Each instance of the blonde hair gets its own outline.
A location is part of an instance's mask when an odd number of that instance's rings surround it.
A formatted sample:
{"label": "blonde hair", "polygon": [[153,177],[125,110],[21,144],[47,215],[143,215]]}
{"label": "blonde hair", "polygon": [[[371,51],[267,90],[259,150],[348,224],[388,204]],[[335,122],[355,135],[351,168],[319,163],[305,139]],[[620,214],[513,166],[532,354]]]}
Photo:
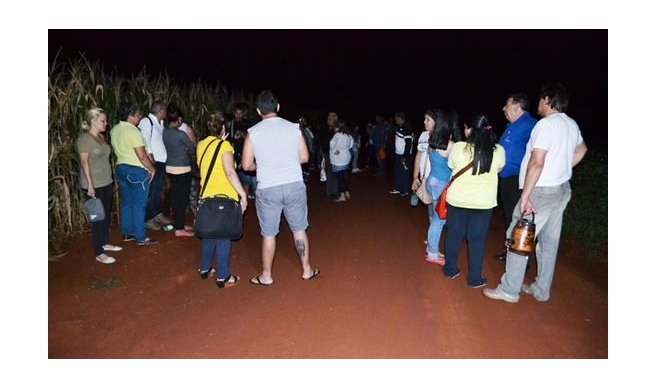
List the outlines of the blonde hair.
{"label": "blonde hair", "polygon": [[207,123],[207,127],[210,133],[214,135],[219,134],[225,122],[224,114],[218,111],[215,111],[209,115]]}
{"label": "blonde hair", "polygon": [[88,110],[87,110],[84,121],[83,121],[82,125],[82,129],[83,131],[87,131],[91,129],[91,125],[93,121],[97,119],[101,114],[105,115],[107,117],[106,113],[103,109],[99,108],[92,108]]}

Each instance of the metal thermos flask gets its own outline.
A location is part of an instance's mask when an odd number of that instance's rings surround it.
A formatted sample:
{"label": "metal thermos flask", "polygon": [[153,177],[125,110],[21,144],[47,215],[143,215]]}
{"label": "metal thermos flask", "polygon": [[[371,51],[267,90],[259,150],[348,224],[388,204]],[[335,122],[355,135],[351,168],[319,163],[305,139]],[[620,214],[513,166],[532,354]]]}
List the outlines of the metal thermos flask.
{"label": "metal thermos flask", "polygon": [[532,213],[531,221],[524,218],[524,213],[523,213],[513,229],[511,239],[507,240],[507,245],[509,250],[517,254],[526,256],[530,255],[534,247],[535,235],[535,230],[536,226],[534,222],[534,213]]}

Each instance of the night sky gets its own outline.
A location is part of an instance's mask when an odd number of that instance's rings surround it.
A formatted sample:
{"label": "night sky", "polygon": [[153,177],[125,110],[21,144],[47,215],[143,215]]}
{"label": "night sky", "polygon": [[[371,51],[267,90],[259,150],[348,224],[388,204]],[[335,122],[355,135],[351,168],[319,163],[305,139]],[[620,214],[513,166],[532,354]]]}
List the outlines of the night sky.
{"label": "night sky", "polygon": [[268,87],[278,95],[282,108],[281,116],[294,120],[296,113],[337,111],[342,119],[363,124],[377,113],[391,115],[397,110],[406,110],[416,129],[422,126],[422,113],[428,107],[453,108],[461,115],[477,112],[487,113],[496,125],[496,132],[500,135],[506,123],[501,110],[509,93],[525,91],[532,101],[531,113],[535,116],[539,89],[545,82],[563,82],[571,92],[571,104],[567,113],[577,121],[589,147],[607,149],[608,97],[608,30],[48,30],[49,62],[61,46],[60,58],[74,57],[83,51],[89,60],[99,59],[109,68],[115,67],[126,73],[138,72],[145,65],[154,72],[164,67],[176,79],[181,81],[201,79],[213,83],[218,80],[230,90],[238,89],[254,93]]}

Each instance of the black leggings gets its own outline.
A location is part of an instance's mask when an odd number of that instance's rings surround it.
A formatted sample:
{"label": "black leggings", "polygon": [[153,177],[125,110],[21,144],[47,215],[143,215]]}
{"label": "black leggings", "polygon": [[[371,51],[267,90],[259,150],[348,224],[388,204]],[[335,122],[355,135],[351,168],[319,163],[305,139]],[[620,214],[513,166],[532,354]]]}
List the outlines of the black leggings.
{"label": "black leggings", "polygon": [[[92,240],[96,257],[104,252],[103,246],[109,243],[109,227],[111,215],[110,213],[113,201],[114,185],[110,184],[99,188],[95,188],[95,194],[96,198],[100,199],[103,205],[105,213],[105,217],[103,221],[93,222],[91,223],[92,235]],[[88,198],[86,189],[83,189],[85,197]]]}
{"label": "black leggings", "polygon": [[187,206],[189,202],[190,188],[192,177],[192,172],[188,173],[180,174],[167,174],[170,180],[171,188],[170,200],[173,213],[173,225],[176,230],[184,230],[186,212]]}

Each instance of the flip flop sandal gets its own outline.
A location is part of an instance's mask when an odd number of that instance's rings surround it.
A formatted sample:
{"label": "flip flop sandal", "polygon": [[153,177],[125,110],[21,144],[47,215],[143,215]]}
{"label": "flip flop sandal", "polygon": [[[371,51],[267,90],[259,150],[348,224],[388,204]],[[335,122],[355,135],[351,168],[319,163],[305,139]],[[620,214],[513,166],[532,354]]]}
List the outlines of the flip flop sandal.
{"label": "flip flop sandal", "polygon": [[310,280],[314,278],[318,275],[319,275],[320,271],[319,269],[314,269],[313,272],[312,276],[308,277],[309,278],[304,278],[302,277],[303,280]]}
{"label": "flip flop sandal", "polygon": [[[231,274],[228,278],[228,279],[221,280],[217,280],[216,283],[219,288],[228,288],[234,286],[236,286],[239,282],[240,278],[238,276],[234,275]],[[234,282],[230,282],[231,279],[234,279]]]}
{"label": "flip flop sandal", "polygon": [[273,283],[263,283],[260,279],[259,275],[257,275],[249,280],[250,283],[255,285],[262,286],[270,286],[274,284],[274,281],[271,282]]}

